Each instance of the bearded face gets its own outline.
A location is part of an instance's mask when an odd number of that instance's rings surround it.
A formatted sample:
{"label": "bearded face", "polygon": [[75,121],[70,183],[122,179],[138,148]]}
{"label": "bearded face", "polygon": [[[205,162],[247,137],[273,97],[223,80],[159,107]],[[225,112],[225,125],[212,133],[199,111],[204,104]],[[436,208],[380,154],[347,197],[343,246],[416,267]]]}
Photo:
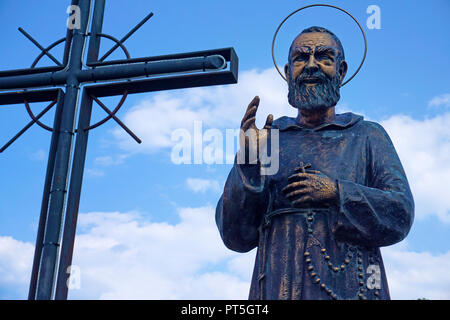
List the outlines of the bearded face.
{"label": "bearded face", "polygon": [[289,76],[288,83],[289,87],[288,100],[291,105],[296,108],[305,110],[326,109],[337,104],[340,98],[340,80],[338,74],[331,78],[324,74],[320,68],[312,69],[308,68],[304,68],[302,72],[294,79]]}
{"label": "bearded face", "polygon": [[294,39],[289,51],[289,64],[285,64],[285,72],[287,77],[289,89],[288,98],[289,102],[292,106],[301,110],[325,110],[336,105],[340,98],[340,84],[345,75],[347,68],[342,46],[337,38],[330,32],[318,27],[313,27],[317,31],[303,32]]}

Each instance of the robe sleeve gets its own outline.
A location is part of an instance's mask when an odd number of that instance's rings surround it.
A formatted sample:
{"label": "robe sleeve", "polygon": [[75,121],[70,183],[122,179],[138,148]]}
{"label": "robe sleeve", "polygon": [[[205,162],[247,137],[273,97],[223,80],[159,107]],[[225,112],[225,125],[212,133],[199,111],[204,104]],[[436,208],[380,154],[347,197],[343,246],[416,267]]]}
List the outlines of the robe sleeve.
{"label": "robe sleeve", "polygon": [[410,230],[414,216],[414,202],[406,176],[398,156],[388,135],[380,125],[373,123],[368,123],[371,129],[367,136],[366,150],[367,164],[367,185],[363,185],[347,180],[338,179],[337,183],[339,191],[339,210],[335,227],[335,235],[337,239],[371,247],[380,247],[394,244],[404,239]]}
{"label": "robe sleeve", "polygon": [[226,181],[223,193],[217,205],[216,212],[216,223],[225,246],[234,251],[241,252],[248,252],[257,246],[259,238],[258,231],[263,215],[267,207],[267,193],[266,179],[264,175],[260,175],[260,169],[259,165],[237,164],[236,160]]}

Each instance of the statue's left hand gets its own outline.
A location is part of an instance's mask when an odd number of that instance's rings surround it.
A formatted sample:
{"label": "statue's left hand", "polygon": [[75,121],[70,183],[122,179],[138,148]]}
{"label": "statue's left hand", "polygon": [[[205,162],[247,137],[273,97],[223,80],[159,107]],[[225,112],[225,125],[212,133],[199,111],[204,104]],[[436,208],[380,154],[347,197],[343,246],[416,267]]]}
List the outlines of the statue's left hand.
{"label": "statue's left hand", "polygon": [[307,171],[293,174],[288,179],[289,183],[282,191],[294,207],[310,207],[311,205],[328,206],[334,204],[338,201],[338,193],[336,183],[326,175],[316,170],[305,170]]}

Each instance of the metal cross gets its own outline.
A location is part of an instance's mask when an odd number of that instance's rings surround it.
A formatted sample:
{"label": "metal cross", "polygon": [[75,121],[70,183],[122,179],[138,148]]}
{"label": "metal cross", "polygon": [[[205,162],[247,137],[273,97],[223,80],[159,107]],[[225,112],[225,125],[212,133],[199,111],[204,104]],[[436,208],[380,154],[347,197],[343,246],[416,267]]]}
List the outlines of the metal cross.
{"label": "metal cross", "polygon": [[304,164],[301,160],[299,163],[299,167],[296,167],[294,171],[300,173],[306,173],[306,169],[311,168],[312,165],[310,163]]}
{"label": "metal cross", "polygon": [[[91,0],[72,0],[72,6],[78,6],[80,14],[80,29],[67,29],[67,36],[44,48],[22,28],[18,29],[42,51],[29,69],[0,71],[0,105],[24,103],[32,120],[0,149],[0,154],[35,123],[52,133],[37,236],[29,293],[29,299],[67,299],[69,270],[71,265],[89,130],[94,129],[112,118],[140,144],[141,140],[117,118],[116,113],[123,104],[128,94],[223,84],[237,83],[238,59],[233,48],[229,48],[132,59],[123,43],[154,14],[149,14],[120,40],[102,32],[105,0],[95,0],[89,32],[88,27],[91,10]],[[109,115],[95,124],[90,124],[93,100]],[[112,111],[101,102],[99,97],[122,95],[120,102]],[[56,104],[56,108],[53,127],[46,126],[38,120]],[[99,59],[100,37],[112,39],[116,44]],[[59,62],[49,51],[57,45],[65,42],[63,61]],[[49,105],[37,115],[32,114],[29,103],[50,101]],[[116,48],[121,48],[127,58],[123,60],[104,61]],[[58,66],[35,68],[36,64],[45,54]],[[83,63],[83,50],[89,36],[89,43],[86,63]],[[116,82],[90,85],[86,83],[112,81]],[[75,118],[78,112],[78,126],[75,130]],[[77,102],[81,90],[81,100],[79,106]],[[139,80],[129,80],[137,77],[146,78]],[[69,167],[71,163],[72,167],[69,181]],[[65,227],[61,235],[62,220]],[[72,144],[75,136],[74,151]]]}

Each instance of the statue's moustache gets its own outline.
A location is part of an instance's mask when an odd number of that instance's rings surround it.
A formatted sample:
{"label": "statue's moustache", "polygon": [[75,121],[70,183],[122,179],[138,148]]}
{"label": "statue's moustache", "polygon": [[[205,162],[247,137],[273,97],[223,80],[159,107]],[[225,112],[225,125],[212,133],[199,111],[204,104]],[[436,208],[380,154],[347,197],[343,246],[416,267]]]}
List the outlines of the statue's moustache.
{"label": "statue's moustache", "polygon": [[330,81],[330,79],[321,71],[319,70],[311,72],[312,71],[304,71],[298,75],[296,79],[295,80],[295,85],[300,86],[304,85],[311,80],[314,80],[314,82],[321,83],[325,83]]}

